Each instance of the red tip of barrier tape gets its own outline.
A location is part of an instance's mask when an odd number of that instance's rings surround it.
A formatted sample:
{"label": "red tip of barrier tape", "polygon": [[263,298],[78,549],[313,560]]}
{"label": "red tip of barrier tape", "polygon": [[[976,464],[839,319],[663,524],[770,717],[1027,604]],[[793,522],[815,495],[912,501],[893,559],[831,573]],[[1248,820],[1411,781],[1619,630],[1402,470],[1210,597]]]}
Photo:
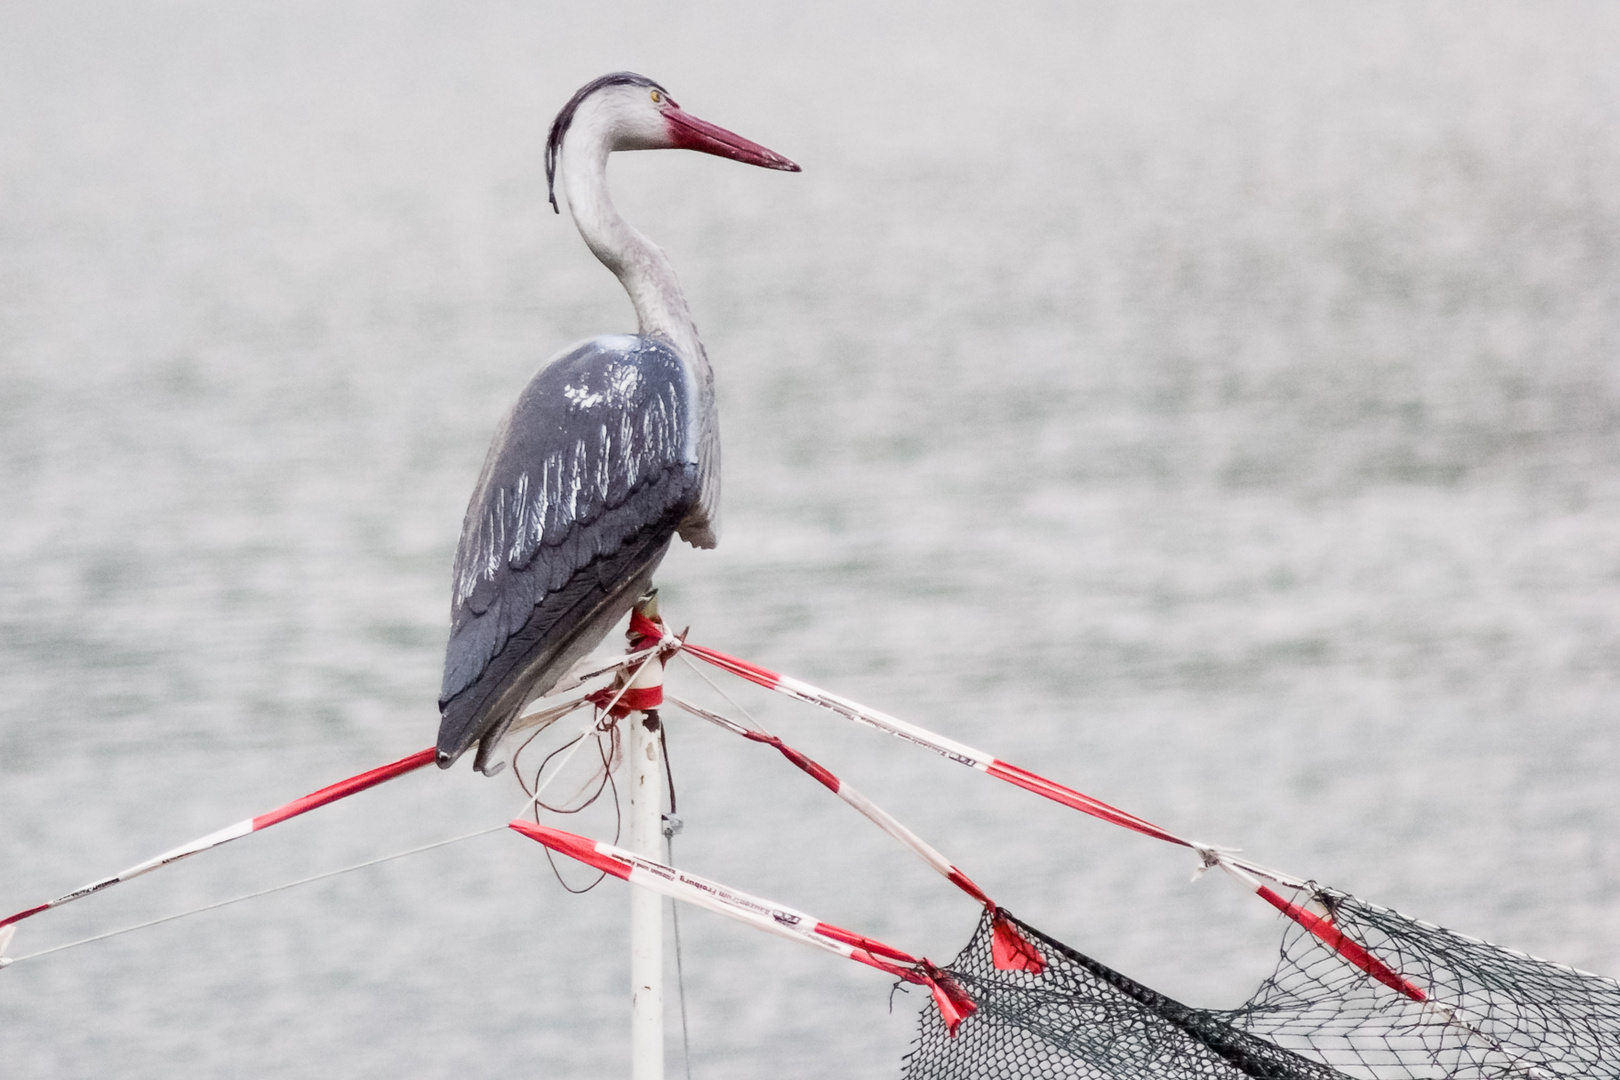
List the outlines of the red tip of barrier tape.
{"label": "red tip of barrier tape", "polygon": [[599,853],[593,842],[573,834],[517,818],[508,824],[510,828],[525,835],[551,849],[623,879],[628,879],[631,873],[631,867],[613,857]]}
{"label": "red tip of barrier tape", "polygon": [[947,972],[924,960],[920,962],[919,968],[931,992],[949,1036],[954,1038],[962,1021],[977,1011],[977,1006],[957,981]]}
{"label": "red tip of barrier tape", "polygon": [[781,677],[778,673],[751,663],[708,648],[687,643],[684,650],[714,665],[768,688],[775,688],[781,681]]}
{"label": "red tip of barrier tape", "polygon": [[1021,970],[1038,976],[1046,966],[1044,958],[1035,946],[1022,935],[1005,915],[998,911],[992,916],[992,957],[995,967],[1000,970]]}
{"label": "red tip of barrier tape", "polygon": [[970,879],[958,869],[952,866],[948,875],[948,880],[987,908],[994,910],[996,906],[992,900]]}
{"label": "red tip of barrier tape", "polygon": [[989,774],[1087,814],[1131,830],[1168,842],[1190,847],[1188,842],[1141,818],[1029,771],[996,759],[987,770]]}
{"label": "red tip of barrier tape", "polygon": [[872,955],[896,961],[902,964],[911,965],[918,963],[917,959],[909,954],[863,935],[827,923],[818,923],[814,928],[814,932],[822,936],[836,940],[863,950]]}
{"label": "red tip of barrier tape", "polygon": [[302,814],[424,766],[436,760],[436,750],[430,747],[397,761],[362,773],[305,796],[252,820],[252,831],[258,830]]}
{"label": "red tip of barrier tape", "polygon": [[48,909],[51,905],[46,903],[19,912],[0,920],[0,927],[5,927],[23,920]]}
{"label": "red tip of barrier tape", "polygon": [[1258,891],[1259,895],[1318,938],[1350,963],[1386,986],[1415,1001],[1421,1002],[1427,1000],[1426,993],[1391,969],[1361,945],[1340,931],[1331,921],[1285,899],[1268,887],[1263,885]]}

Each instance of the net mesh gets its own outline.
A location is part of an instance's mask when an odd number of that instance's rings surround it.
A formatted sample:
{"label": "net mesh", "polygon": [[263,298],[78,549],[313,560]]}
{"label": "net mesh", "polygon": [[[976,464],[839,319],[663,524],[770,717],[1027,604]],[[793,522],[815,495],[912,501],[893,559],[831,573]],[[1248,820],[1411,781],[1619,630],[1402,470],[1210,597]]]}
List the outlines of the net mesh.
{"label": "net mesh", "polygon": [[1042,973],[998,970],[991,959],[991,919],[983,918],[971,942],[948,968],[980,1007],[951,1038],[932,1004],[923,1013],[918,1042],[905,1061],[905,1080],[966,1080],[970,1078],[1255,1078],[1259,1080],[1475,1078],[1495,1080],[1620,1077],[1620,983],[1449,932],[1337,892],[1321,891],[1314,898],[1340,929],[1428,994],[1423,1003],[1403,996],[1351,965],[1311,934],[1290,923],[1275,971],[1246,1004],[1235,1010],[1194,1009],[1162,995],[1014,919],[1049,961]]}

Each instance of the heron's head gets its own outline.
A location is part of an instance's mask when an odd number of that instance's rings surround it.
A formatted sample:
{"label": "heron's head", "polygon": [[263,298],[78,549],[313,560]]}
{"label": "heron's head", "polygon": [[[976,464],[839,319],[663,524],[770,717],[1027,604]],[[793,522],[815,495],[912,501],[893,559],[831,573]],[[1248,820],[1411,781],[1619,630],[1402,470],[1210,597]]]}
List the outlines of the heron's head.
{"label": "heron's head", "polygon": [[547,178],[551,204],[556,211],[555,185],[557,165],[564,141],[571,131],[589,135],[603,153],[622,150],[683,149],[695,150],[762,167],[797,172],[800,166],[771,150],[684,111],[659,83],[636,73],[620,72],[601,76],[580,88],[558,114],[550,129],[546,153]]}

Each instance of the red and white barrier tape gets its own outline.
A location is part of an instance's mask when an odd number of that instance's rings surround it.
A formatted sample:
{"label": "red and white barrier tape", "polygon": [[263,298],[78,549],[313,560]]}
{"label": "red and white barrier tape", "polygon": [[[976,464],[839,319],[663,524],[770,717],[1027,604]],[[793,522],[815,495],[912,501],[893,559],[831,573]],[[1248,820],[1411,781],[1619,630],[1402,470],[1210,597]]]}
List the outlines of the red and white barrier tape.
{"label": "red and white barrier tape", "polygon": [[986,753],[799,680],[706,647],[685,642],[681,649],[741,678],[892,735],[1061,804],[1132,831],[1195,850],[1205,866],[1217,866],[1323,942],[1351,964],[1378,981],[1415,1001],[1425,1001],[1426,994],[1335,927],[1330,916],[1318,915],[1299,904],[1285,899],[1258,878],[1265,878],[1287,889],[1312,890],[1312,883],[1234,856],[1230,850],[1186,839],[1143,819]]}
{"label": "red and white barrier tape", "polygon": [[998,759],[989,754],[802,681],[688,642],[683,650],[733,674],[764,687],[833,712],[939,754],[944,757],[1103,820],[1161,840],[1196,849],[1205,846],[1184,839],[1152,823],[1096,799]]}
{"label": "red and white barrier tape", "polygon": [[1379,982],[1416,1002],[1424,1002],[1429,998],[1425,991],[1399,974],[1357,942],[1338,929],[1329,915],[1319,915],[1295,901],[1288,900],[1266,885],[1236,866],[1221,864],[1224,870],[1286,916],[1316,937],[1346,961]]}
{"label": "red and white barrier tape", "polygon": [[[92,894],[324,806],[426,766],[436,760],[435,748],[427,748],[394,762],[357,774],[290,802],[267,813],[223,828],[45,903],[15,913],[0,920],[0,930],[45,911]],[[588,701],[615,711],[621,704],[620,696],[633,692],[622,686],[602,691],[609,696],[598,702],[594,695],[575,695],[567,699],[546,698],[533,703],[514,721],[510,731],[549,724]],[[611,661],[604,660],[577,678],[588,679],[633,665],[638,676],[647,662],[657,654],[657,648],[648,648]]]}
{"label": "red and white barrier tape", "polygon": [[237,823],[172,849],[111,876],[96,881],[48,902],[20,911],[0,920],[0,928],[11,926],[39,913],[101,891],[112,886],[311,811],[428,765],[435,760],[435,749],[430,747],[393,762],[356,775],[289,802],[267,813]]}
{"label": "red and white barrier tape", "polygon": [[[817,706],[932,751],[944,757],[1110,823],[1199,852],[1207,865],[1232,863],[1254,875],[1269,879],[1290,888],[1304,888],[1306,882],[1232,856],[1230,851],[1179,836],[1140,817],[959,742],[799,680],[706,647],[685,642],[680,649],[734,675],[790,697]],[[660,631],[649,621],[640,632],[654,638]]]}
{"label": "red and white barrier tape", "polygon": [[668,700],[689,713],[752,741],[772,746],[787,759],[916,855],[953,884],[981,904],[992,917],[992,955],[996,967],[1003,970],[1024,970],[1037,975],[1045,968],[1045,959],[1036,947],[1023,936],[1001,912],[998,905],[975,883],[940,852],[883,809],[821,765],[775,736],[754,730],[728,718],[669,694]]}
{"label": "red and white barrier tape", "polygon": [[929,987],[950,1034],[977,1008],[954,978],[932,964],[866,936],[823,922],[803,912],[753,896],[610,845],[518,818],[509,827],[557,852],[649,890],[698,906],[776,935],[832,952],[912,983]]}
{"label": "red and white barrier tape", "polygon": [[[430,747],[388,764],[362,772],[294,800],[264,814],[235,823],[49,901],[11,914],[0,920],[0,966],[7,966],[3,945],[8,945],[16,924],[45,911],[82,898],[363,791],[428,765],[436,759],[436,750]],[[661,681],[662,667],[660,652],[674,651],[667,645],[655,645],[620,657],[585,663],[563,680],[569,688],[606,673],[630,668],[630,674],[598,694],[542,699],[532,704],[513,723],[512,730],[549,724],[588,700],[614,715],[622,715],[626,704],[642,681]],[[654,643],[665,634],[656,624],[647,623],[656,632],[641,635]],[[658,656],[660,664],[647,663]],[[644,690],[638,701],[648,696]]]}
{"label": "red and white barrier tape", "polygon": [[[484,836],[506,829],[505,824],[492,827],[396,852],[347,866],[166,916],[44,949],[21,957],[6,957],[5,952],[17,928],[15,923],[0,926],[0,969],[22,960],[30,960],[238,903],[304,885]],[[578,731],[571,745],[548,775],[541,779],[520,813],[525,813],[537,803],[547,788],[561,775],[572,758],[585,743],[585,739],[599,723],[595,716]],[[576,708],[585,701],[577,696],[565,709]],[[560,707],[554,705],[545,707],[554,710]]]}
{"label": "red and white barrier tape", "polygon": [[[1336,928],[1330,919],[1284,898],[1258,879],[1263,877],[1288,889],[1311,889],[1310,883],[1232,856],[1229,850],[1187,840],[1132,814],[968,746],[804,682],[668,634],[662,626],[632,612],[630,636],[655,645],[600,664],[568,681],[570,687],[597,675],[635,665],[635,671],[611,687],[558,704],[544,704],[526,726],[552,721],[586,700],[615,716],[662,704],[662,664],[667,654],[682,649],[739,677],[874,728],[1112,824],[1198,851],[1205,867],[1217,865],[1368,975],[1415,1001],[1426,1001],[1426,994]],[[389,764],[352,776],[257,816],[216,831],[57,898],[0,919],[0,954],[20,921],[329,804],[421,768],[436,759],[431,747]],[[680,701],[684,708],[748,738],[771,745],[993,912],[997,909],[988,896],[930,845],[824,768],[779,740]],[[956,984],[930,965],[838,928],[816,923],[815,944],[843,943],[832,949],[910,981],[929,984],[951,1029],[974,1008]],[[1039,953],[1008,925],[1009,938],[1004,942],[997,923],[996,965],[1038,973],[1045,964]],[[596,847],[654,874],[679,872],[604,845]],[[545,843],[542,832],[590,844],[569,834],[516,820],[512,826]],[[630,876],[572,850],[556,849],[625,878]],[[683,874],[694,889],[703,885],[757,904],[762,903]],[[900,969],[876,961],[879,954],[913,964]],[[712,907],[696,897],[649,884],[679,898]],[[646,662],[658,655],[656,670]],[[737,909],[722,912],[741,919]],[[761,926],[785,934],[781,926]]]}

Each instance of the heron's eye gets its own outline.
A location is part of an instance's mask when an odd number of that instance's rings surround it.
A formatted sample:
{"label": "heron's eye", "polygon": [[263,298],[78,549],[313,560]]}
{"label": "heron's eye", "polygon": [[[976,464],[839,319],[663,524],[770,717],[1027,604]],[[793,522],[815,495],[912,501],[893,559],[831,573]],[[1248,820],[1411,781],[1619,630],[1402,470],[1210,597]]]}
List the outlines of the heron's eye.
{"label": "heron's eye", "polygon": [[662,103],[664,99],[662,94],[657,90],[651,90],[651,100],[656,104]]}

